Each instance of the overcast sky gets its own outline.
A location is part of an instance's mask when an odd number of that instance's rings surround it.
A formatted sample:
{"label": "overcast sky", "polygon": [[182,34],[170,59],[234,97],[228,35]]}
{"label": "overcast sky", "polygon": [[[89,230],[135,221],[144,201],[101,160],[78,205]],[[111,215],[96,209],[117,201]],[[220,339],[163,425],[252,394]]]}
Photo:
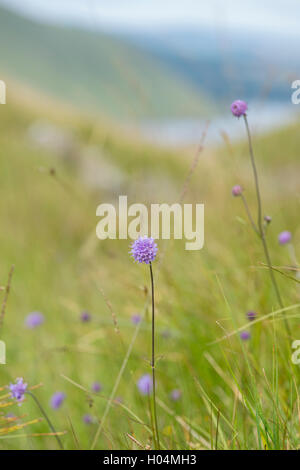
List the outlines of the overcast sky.
{"label": "overcast sky", "polygon": [[98,24],[107,29],[131,29],[162,26],[207,26],[233,28],[241,28],[254,31],[268,31],[300,36],[300,0],[294,0],[147,0],[0,0],[0,3],[16,8],[32,16],[73,23],[90,25],[94,26]]}

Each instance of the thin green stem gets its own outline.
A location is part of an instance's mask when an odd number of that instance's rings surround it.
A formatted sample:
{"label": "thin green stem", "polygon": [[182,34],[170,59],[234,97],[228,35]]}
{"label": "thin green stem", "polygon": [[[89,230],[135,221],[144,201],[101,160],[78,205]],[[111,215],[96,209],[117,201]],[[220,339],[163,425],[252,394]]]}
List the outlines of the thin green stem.
{"label": "thin green stem", "polygon": [[154,423],[157,445],[159,451],[160,448],[160,442],[159,437],[157,420],[156,401],[156,391],[155,368],[155,310],[154,287],[154,282],[153,275],[152,264],[151,261],[149,265],[150,267],[151,286],[152,298],[152,350],[151,363],[152,373],[153,395],[153,405]]}
{"label": "thin green stem", "polygon": [[[273,285],[277,298],[280,308],[284,309],[284,306],[279,289],[276,279],[273,272],[271,259],[265,235],[263,224],[262,213],[262,206],[258,175],[254,155],[251,135],[247,118],[246,114],[243,115],[247,133],[249,148],[250,157],[254,176],[256,191],[258,210],[258,233],[262,243],[269,270],[271,281]],[[285,327],[288,335],[291,336],[291,331],[287,320],[284,316]]]}
{"label": "thin green stem", "polygon": [[248,217],[253,229],[258,236],[260,237],[260,233],[253,219],[248,205],[245,197],[244,194],[241,194],[241,197],[245,207],[246,212],[248,216]]}
{"label": "thin green stem", "polygon": [[55,435],[55,437],[58,443],[62,451],[63,449],[63,445],[58,435],[57,434],[55,429],[51,422],[42,406],[37,398],[31,391],[27,391],[26,394],[30,395],[33,399],[39,408],[46,420],[51,430]]}

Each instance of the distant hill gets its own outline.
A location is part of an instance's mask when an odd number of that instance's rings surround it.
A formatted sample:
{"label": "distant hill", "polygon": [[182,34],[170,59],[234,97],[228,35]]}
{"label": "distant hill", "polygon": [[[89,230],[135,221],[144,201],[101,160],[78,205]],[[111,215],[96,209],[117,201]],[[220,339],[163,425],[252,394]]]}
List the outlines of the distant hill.
{"label": "distant hill", "polygon": [[268,33],[255,34],[244,31],[202,29],[189,29],[171,28],[169,29],[145,32],[126,33],[123,36],[134,45],[137,44],[155,59],[161,60],[175,75],[190,83],[201,92],[205,91],[207,97],[216,101],[221,105],[225,103],[227,109],[229,102],[238,96],[249,101],[256,101],[261,100],[290,102],[291,81],[299,77],[300,69],[300,62],[297,49],[297,42],[293,42],[290,38]]}
{"label": "distant hill", "polygon": [[191,82],[165,65],[162,60],[121,39],[107,35],[79,29],[41,24],[30,20],[6,9],[0,7],[0,74],[11,77],[36,89],[85,108],[94,110],[106,115],[122,118],[195,116],[202,115],[211,109],[198,88]]}

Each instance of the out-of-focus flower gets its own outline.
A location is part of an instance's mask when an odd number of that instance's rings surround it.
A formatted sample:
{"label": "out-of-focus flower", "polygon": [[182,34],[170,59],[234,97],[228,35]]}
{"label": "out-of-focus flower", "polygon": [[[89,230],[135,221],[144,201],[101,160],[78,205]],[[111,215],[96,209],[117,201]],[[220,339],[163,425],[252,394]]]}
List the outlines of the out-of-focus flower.
{"label": "out-of-focus flower", "polygon": [[158,249],[154,239],[150,237],[140,237],[132,243],[130,252],[135,261],[142,263],[148,264],[155,260]]}
{"label": "out-of-focus flower", "polygon": [[233,115],[237,117],[239,117],[246,114],[246,112],[248,108],[248,106],[246,102],[241,100],[235,100],[231,105],[231,110]]}
{"label": "out-of-focus flower", "polygon": [[267,224],[271,223],[272,219],[272,217],[268,215],[266,215],[265,214],[264,219]]}
{"label": "out-of-focus flower", "polygon": [[257,318],[257,313],[253,311],[248,311],[247,314],[247,316],[250,321],[255,320],[256,316]]}
{"label": "out-of-focus flower", "polygon": [[291,232],[287,231],[284,231],[279,234],[278,239],[279,243],[282,245],[286,244],[290,242],[292,238]]}
{"label": "out-of-focus flower", "polygon": [[149,374],[145,374],[138,380],[137,385],[137,386],[139,390],[142,395],[150,395],[152,392],[153,386],[151,377]]}
{"label": "out-of-focus flower", "polygon": [[44,323],[44,316],[42,313],[38,312],[33,312],[29,314],[28,315],[25,320],[25,324],[27,328],[33,329],[39,326]]}
{"label": "out-of-focus flower", "polygon": [[232,191],[232,195],[236,197],[241,195],[243,191],[242,187],[239,185],[235,185],[234,187],[233,185]]}
{"label": "out-of-focus flower", "polygon": [[86,323],[86,322],[90,322],[91,320],[91,316],[89,312],[87,311],[83,311],[82,313],[81,311],[80,318],[81,322]]}
{"label": "out-of-focus flower", "polygon": [[171,391],[170,395],[170,399],[173,401],[178,401],[181,397],[182,394],[180,390],[179,389],[175,389]]}
{"label": "out-of-focus flower", "polygon": [[103,387],[102,386],[100,382],[96,381],[92,384],[91,388],[93,392],[98,393],[102,390]]}
{"label": "out-of-focus flower", "polygon": [[137,314],[133,314],[135,315],[132,315],[131,320],[134,325],[136,325],[140,323],[141,321],[141,315]]}
{"label": "out-of-focus flower", "polygon": [[50,401],[50,404],[53,409],[59,409],[63,403],[66,397],[65,393],[58,391],[53,394]]}
{"label": "out-of-focus flower", "polygon": [[82,419],[83,419],[83,422],[88,425],[93,423],[94,422],[94,418],[89,414],[85,414]]}
{"label": "out-of-focus flower", "polygon": [[244,341],[249,340],[251,336],[250,333],[251,332],[245,331],[244,331],[240,333],[240,338]]}
{"label": "out-of-focus flower", "polygon": [[17,378],[15,384],[10,384],[9,387],[11,394],[12,398],[15,398],[18,403],[20,404],[22,403],[24,399],[24,395],[26,391],[28,384],[24,382],[23,378]]}

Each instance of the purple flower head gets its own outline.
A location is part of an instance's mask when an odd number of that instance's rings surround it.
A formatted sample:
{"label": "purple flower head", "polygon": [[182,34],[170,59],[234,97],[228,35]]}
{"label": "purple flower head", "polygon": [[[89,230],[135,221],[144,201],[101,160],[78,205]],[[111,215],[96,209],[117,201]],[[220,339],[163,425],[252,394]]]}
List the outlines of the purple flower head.
{"label": "purple flower head", "polygon": [[91,316],[89,312],[87,311],[83,311],[82,313],[81,311],[80,318],[81,322],[86,323],[86,322],[90,322],[91,320]]}
{"label": "purple flower head", "polygon": [[9,387],[11,393],[11,397],[16,399],[19,404],[21,404],[22,403],[24,399],[24,395],[28,386],[27,383],[24,383],[23,378],[17,378],[15,384],[10,384]]}
{"label": "purple flower head", "polygon": [[32,312],[26,317],[25,322],[26,327],[30,329],[33,329],[39,326],[44,323],[44,316],[42,313],[38,312]]}
{"label": "purple flower head", "polygon": [[57,409],[60,408],[64,401],[66,397],[66,395],[62,392],[58,391],[53,394],[50,401],[50,405],[53,409]]}
{"label": "purple flower head", "polygon": [[156,244],[153,238],[144,237],[140,237],[132,243],[130,252],[135,261],[142,263],[148,264],[155,260],[158,249]]}
{"label": "purple flower head", "polygon": [[153,385],[152,380],[150,374],[145,374],[138,380],[137,385],[137,386],[139,390],[142,395],[149,395],[152,393]]}
{"label": "purple flower head", "polygon": [[247,313],[247,317],[250,321],[255,320],[256,316],[257,318],[257,313],[253,311],[248,311]]}
{"label": "purple flower head", "polygon": [[103,387],[102,386],[100,383],[100,382],[95,381],[92,385],[91,388],[93,392],[97,393],[101,391]]}
{"label": "purple flower head", "polygon": [[272,219],[272,217],[268,215],[266,215],[265,214],[264,219],[267,224],[271,223]]}
{"label": "purple flower head", "polygon": [[242,331],[240,334],[240,336],[241,340],[245,341],[250,339],[251,335],[250,336],[250,332],[246,331]]}
{"label": "purple flower head", "polygon": [[287,231],[284,231],[279,234],[278,239],[279,243],[282,245],[286,244],[290,242],[292,238],[291,232]]}
{"label": "purple flower head", "polygon": [[131,320],[134,325],[136,325],[140,323],[141,321],[141,316],[138,314],[134,314],[133,316],[132,314]]}
{"label": "purple flower head", "polygon": [[173,401],[178,401],[181,397],[181,391],[179,389],[175,389],[171,391],[170,395],[170,399]]}
{"label": "purple flower head", "polygon": [[242,194],[243,190],[241,186],[239,185],[235,185],[234,187],[233,185],[232,191],[232,195],[235,197],[240,196]]}
{"label": "purple flower head", "polygon": [[94,418],[89,414],[85,414],[82,419],[83,419],[83,422],[88,425],[93,423],[94,422]]}
{"label": "purple flower head", "polygon": [[241,100],[235,100],[231,105],[231,110],[233,115],[237,117],[239,117],[246,114],[248,107],[247,103]]}

